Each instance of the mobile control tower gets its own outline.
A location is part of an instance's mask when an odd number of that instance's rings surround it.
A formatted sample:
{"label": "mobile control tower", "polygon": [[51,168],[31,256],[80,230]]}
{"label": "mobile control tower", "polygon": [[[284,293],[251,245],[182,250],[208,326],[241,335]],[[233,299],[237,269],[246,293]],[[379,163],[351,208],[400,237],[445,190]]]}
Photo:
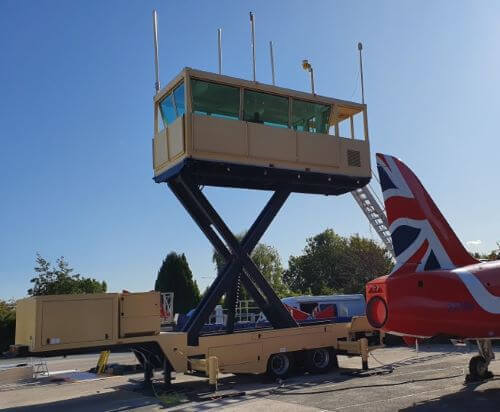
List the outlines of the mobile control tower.
{"label": "mobile control tower", "polygon": [[[298,364],[315,373],[327,371],[336,365],[337,354],[361,355],[363,369],[368,367],[368,351],[380,346],[382,336],[368,324],[366,316],[354,317],[345,323],[335,319],[315,319],[311,322],[298,324],[270,286],[249,256],[291,193],[340,195],[360,189],[370,181],[371,174],[366,105],[287,89],[271,85],[185,68],[161,91],[157,75],[154,111],[153,163],[155,182],[166,183],[224,260],[225,264],[192,315],[178,332],[161,330],[160,297],[159,292],[79,295],[37,296],[18,301],[16,311],[16,350],[36,356],[77,353],[98,350],[132,350],[144,367],[146,381],[151,379],[153,368],[163,368],[166,384],[171,382],[171,372],[205,371],[214,381],[218,371],[226,373],[266,373],[282,379]],[[253,189],[271,191],[272,195],[241,241],[234,235],[203,193],[203,186]],[[246,289],[269,321],[269,326],[235,330],[235,309],[242,286]],[[225,330],[209,333],[202,329],[223,295],[229,307]]]}
{"label": "mobile control tower", "polygon": [[[200,331],[223,294],[230,300],[227,331],[232,333],[234,325],[234,308],[240,283],[245,287],[262,310],[275,329],[297,327],[295,322],[250,258],[250,254],[281,207],[292,192],[329,195],[341,195],[366,185],[371,177],[366,105],[287,89],[231,77],[186,68],[154,97],[155,119],[153,145],[154,180],[159,183],[166,182],[170,188],[217,250],[226,259],[226,265],[214,282],[184,329],[188,336],[188,345],[197,345]],[[201,191],[202,186],[213,186],[268,190],[275,192],[240,243]]]}

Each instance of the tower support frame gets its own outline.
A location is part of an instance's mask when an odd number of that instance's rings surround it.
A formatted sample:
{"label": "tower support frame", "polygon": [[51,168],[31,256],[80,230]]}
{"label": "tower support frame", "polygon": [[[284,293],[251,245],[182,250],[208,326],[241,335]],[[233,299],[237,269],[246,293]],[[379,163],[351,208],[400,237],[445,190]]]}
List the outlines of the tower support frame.
{"label": "tower support frame", "polygon": [[250,257],[252,252],[277,214],[288,198],[291,192],[286,186],[282,186],[275,191],[241,241],[235,236],[205,196],[200,187],[186,172],[182,171],[168,180],[168,186],[218,252],[225,259],[225,264],[182,330],[187,333],[188,345],[193,346],[198,345],[200,332],[220,299],[225,294],[229,304],[229,311],[226,330],[229,334],[234,331],[234,314],[238,288],[240,282],[247,290],[275,329],[298,327],[297,323],[290,314]]}

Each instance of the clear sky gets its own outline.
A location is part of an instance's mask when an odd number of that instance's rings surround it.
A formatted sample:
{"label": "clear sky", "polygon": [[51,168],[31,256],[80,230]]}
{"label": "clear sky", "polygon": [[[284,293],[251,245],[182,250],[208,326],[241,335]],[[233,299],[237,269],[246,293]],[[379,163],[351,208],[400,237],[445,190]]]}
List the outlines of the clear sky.
{"label": "clear sky", "polygon": [[[170,251],[184,252],[202,289],[215,277],[211,246],[167,188],[152,181],[151,148],[154,82],[151,12],[155,6],[159,11],[161,79],[164,85],[185,66],[212,71],[217,71],[216,28],[223,27],[223,73],[251,79],[251,62],[248,12],[252,9],[256,14],[257,81],[270,82],[268,40],[275,42],[277,84],[294,89],[308,90],[308,77],[299,64],[307,57],[315,68],[316,90],[320,94],[359,101],[357,41],[364,42],[365,79],[372,150],[399,156],[414,169],[461,239],[474,251],[491,251],[500,237],[499,153],[500,31],[500,3],[496,1],[267,1],[45,1],[1,0],[0,11],[0,298],[23,297],[30,284],[36,251],[52,261],[63,254],[77,272],[107,281],[110,290],[150,291],[163,257]],[[335,197],[292,195],[262,240],[277,247],[286,266],[289,255],[301,253],[306,238],[330,227],[344,236],[356,233],[377,239],[351,196]],[[246,230],[270,194],[263,192],[207,188],[206,192],[235,232]]]}

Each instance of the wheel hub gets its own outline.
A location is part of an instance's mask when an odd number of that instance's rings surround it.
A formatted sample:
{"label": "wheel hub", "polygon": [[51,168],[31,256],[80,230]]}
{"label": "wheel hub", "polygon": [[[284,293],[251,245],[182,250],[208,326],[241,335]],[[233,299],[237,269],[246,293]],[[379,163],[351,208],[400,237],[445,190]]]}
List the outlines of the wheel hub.
{"label": "wheel hub", "polygon": [[323,368],[327,366],[328,365],[330,356],[327,350],[323,349],[318,349],[320,350],[315,350],[313,356],[313,365],[319,368]]}
{"label": "wheel hub", "polygon": [[287,370],[289,362],[287,357],[283,355],[276,355],[278,356],[274,356],[271,362],[271,367],[274,373],[278,374],[278,375],[283,373]]}

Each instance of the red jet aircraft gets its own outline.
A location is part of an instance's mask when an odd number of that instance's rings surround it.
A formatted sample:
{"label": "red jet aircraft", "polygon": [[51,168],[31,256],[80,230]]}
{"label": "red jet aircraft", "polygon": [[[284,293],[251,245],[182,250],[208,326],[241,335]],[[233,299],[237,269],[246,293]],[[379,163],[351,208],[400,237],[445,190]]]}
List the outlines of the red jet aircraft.
{"label": "red jet aircraft", "polygon": [[491,340],[500,338],[500,261],[490,262],[481,262],[473,258],[463,246],[419,180],[403,162],[393,156],[377,154],[377,164],[396,261],[393,271],[387,276],[377,278],[366,284],[367,316],[371,325],[384,331],[410,339],[443,336],[451,338],[478,341],[479,356],[472,357],[469,365],[470,379],[482,379],[491,376],[487,366],[494,357]]}

